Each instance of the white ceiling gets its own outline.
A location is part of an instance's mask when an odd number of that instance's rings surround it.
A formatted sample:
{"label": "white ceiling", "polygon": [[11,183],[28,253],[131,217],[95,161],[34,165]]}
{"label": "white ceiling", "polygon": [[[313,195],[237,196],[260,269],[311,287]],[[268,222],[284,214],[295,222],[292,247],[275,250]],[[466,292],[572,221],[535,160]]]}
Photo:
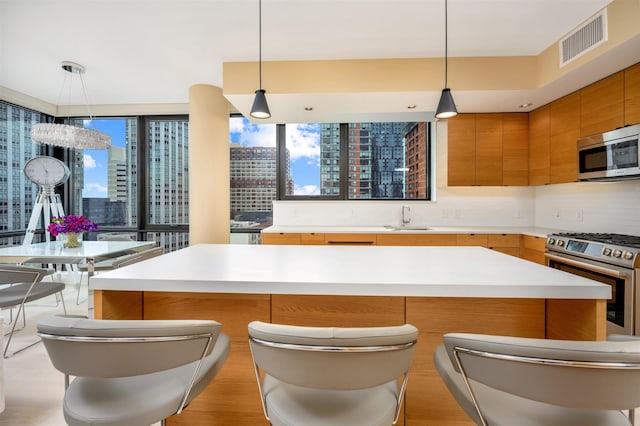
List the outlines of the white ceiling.
{"label": "white ceiling", "polygon": [[[222,63],[228,61],[255,61],[258,57],[258,0],[0,0],[0,85],[47,102],[60,105],[84,104],[80,89],[62,93],[65,73],[60,67],[61,61],[73,61],[86,66],[85,78],[91,104],[188,103],[188,88],[196,83],[222,86]],[[263,0],[263,60],[344,59],[442,57],[444,48],[444,0]],[[449,0],[449,56],[503,56],[536,55],[609,3],[612,0]],[[508,111],[524,94],[503,94],[490,101]],[[458,95],[457,101],[471,109],[482,99],[470,93]],[[342,103],[334,99],[328,103],[335,108]],[[354,114],[361,109],[351,106]]]}

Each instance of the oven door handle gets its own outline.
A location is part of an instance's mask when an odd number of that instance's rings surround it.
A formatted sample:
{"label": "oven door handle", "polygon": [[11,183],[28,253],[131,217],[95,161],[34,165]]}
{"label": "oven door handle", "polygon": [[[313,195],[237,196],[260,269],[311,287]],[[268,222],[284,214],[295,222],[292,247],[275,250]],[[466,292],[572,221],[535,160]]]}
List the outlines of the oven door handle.
{"label": "oven door handle", "polygon": [[552,260],[581,268],[588,271],[601,273],[610,276],[617,278],[625,279],[629,277],[629,274],[616,270],[585,263],[578,261],[555,255],[547,253],[545,253],[545,257],[550,260]]}

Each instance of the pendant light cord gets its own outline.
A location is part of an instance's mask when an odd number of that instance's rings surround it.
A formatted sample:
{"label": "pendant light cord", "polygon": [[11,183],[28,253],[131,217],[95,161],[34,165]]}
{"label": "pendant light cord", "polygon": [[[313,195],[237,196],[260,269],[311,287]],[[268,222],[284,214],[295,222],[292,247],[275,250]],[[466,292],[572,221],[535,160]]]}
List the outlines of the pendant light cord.
{"label": "pendant light cord", "polygon": [[262,36],[262,26],[261,21],[262,11],[261,13],[262,7],[261,9],[262,0],[259,0],[259,87],[262,91]]}
{"label": "pendant light cord", "polygon": [[445,0],[445,85],[444,85],[446,89],[448,86],[448,13],[447,9],[448,0]]}

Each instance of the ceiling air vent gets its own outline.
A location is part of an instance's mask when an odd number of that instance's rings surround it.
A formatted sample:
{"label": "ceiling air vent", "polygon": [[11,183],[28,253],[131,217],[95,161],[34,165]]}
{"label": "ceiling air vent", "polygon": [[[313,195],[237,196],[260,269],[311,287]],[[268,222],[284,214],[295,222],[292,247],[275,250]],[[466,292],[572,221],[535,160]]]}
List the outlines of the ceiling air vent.
{"label": "ceiling air vent", "polygon": [[607,20],[606,9],[603,10],[579,27],[574,30],[559,42],[560,58],[560,65],[561,67],[584,54],[607,40]]}

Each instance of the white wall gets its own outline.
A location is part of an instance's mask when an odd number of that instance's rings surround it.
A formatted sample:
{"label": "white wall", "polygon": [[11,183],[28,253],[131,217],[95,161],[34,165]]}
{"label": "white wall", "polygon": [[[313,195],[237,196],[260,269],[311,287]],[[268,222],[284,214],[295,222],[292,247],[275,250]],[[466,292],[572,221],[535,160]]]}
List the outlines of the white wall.
{"label": "white wall", "polygon": [[438,122],[436,132],[436,199],[430,202],[418,201],[397,202],[389,201],[274,201],[274,225],[361,226],[395,225],[401,222],[401,206],[407,204],[411,206],[412,224],[432,226],[531,226],[589,232],[610,232],[640,235],[640,180],[620,182],[588,182],[530,187],[446,187],[447,166],[446,122]]}
{"label": "white wall", "polygon": [[620,182],[585,182],[543,186],[535,188],[535,201],[536,207],[535,222],[537,226],[566,229],[587,232],[607,232],[640,235],[640,179]]}

